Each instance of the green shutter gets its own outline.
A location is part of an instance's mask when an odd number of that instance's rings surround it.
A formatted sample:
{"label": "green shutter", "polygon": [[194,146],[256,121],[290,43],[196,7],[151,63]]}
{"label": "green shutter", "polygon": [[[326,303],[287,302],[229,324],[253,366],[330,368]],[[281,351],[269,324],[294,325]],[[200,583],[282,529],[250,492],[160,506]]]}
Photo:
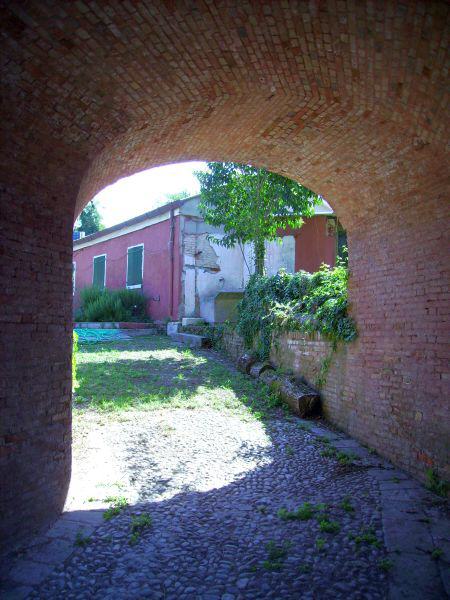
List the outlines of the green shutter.
{"label": "green shutter", "polygon": [[103,289],[105,286],[105,274],[106,260],[106,256],[99,256],[94,258],[93,265],[93,286]]}
{"label": "green shutter", "polygon": [[127,279],[126,286],[135,286],[142,285],[143,246],[139,246],[128,249],[127,268]]}

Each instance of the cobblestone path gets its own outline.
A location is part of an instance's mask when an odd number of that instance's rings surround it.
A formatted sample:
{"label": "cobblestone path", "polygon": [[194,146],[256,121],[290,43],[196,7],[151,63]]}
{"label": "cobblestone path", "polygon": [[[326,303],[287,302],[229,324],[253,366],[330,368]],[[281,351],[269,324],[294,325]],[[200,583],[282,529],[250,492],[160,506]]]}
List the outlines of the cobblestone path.
{"label": "cobblestone path", "polygon": [[[9,582],[16,581],[5,597],[51,599],[202,599],[209,600],[272,599],[322,599],[445,598],[448,541],[445,503],[352,440],[317,423],[308,424],[279,410],[263,421],[213,409],[170,408],[156,411],[133,410],[113,416],[90,418],[77,432],[75,475],[68,510],[47,536],[37,538],[9,575]],[[215,353],[205,353],[209,361],[222,361]],[[438,547],[443,555],[431,556]]]}

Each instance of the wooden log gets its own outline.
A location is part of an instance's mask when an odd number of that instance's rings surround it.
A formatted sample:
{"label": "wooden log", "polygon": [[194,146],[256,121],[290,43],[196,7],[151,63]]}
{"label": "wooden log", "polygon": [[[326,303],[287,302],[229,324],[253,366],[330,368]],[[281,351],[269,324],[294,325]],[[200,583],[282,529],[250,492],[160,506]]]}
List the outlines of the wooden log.
{"label": "wooden log", "polygon": [[247,353],[246,353],[240,357],[237,362],[237,366],[238,370],[246,374],[248,374],[252,365],[256,362],[256,358],[251,355]]}
{"label": "wooden log", "polygon": [[284,377],[277,386],[281,399],[289,405],[295,413],[302,417],[306,417],[319,411],[320,398],[319,394],[304,384],[297,383],[288,377]]}
{"label": "wooden log", "polygon": [[255,378],[256,378],[260,377],[263,373],[269,370],[274,370],[274,367],[268,362],[256,362],[251,366],[250,371],[250,375]]}

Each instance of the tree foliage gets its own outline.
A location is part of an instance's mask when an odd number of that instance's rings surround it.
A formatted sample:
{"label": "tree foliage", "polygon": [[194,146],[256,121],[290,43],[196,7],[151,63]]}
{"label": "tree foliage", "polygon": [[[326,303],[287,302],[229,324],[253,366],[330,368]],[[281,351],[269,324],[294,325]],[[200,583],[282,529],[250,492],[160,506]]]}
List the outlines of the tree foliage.
{"label": "tree foliage", "polygon": [[174,201],[182,200],[188,198],[191,194],[186,190],[182,190],[182,191],[171,193],[166,194],[167,199],[168,199],[173,202]]}
{"label": "tree foliage", "polygon": [[303,222],[302,216],[309,217],[313,215],[313,206],[320,202],[320,198],[303,186],[289,179],[261,168],[229,162],[225,163],[207,163],[208,171],[196,173],[201,185],[200,211],[206,222],[214,226],[222,226],[225,234],[219,237],[210,236],[214,242],[225,247],[232,247],[238,244],[252,243],[254,247],[256,273],[264,274],[265,241],[273,241],[279,237],[279,230],[288,227],[300,227]]}
{"label": "tree foliage", "polygon": [[80,215],[77,221],[75,228],[78,231],[83,231],[87,235],[91,234],[104,229],[101,216],[98,210],[96,203],[92,200],[84,209]]}

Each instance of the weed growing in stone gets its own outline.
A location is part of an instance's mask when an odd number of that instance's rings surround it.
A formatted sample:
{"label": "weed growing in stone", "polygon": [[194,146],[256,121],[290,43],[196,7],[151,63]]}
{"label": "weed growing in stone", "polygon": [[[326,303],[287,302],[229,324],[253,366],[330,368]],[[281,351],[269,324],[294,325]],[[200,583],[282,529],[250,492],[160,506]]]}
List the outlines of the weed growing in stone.
{"label": "weed growing in stone", "polygon": [[128,507],[128,503],[125,497],[117,497],[112,496],[105,498],[104,502],[110,503],[110,507],[103,513],[103,518],[107,521],[120,514],[124,508]]}
{"label": "weed growing in stone", "polygon": [[294,455],[294,450],[291,445],[287,445],[286,448],[286,455],[290,457]]}
{"label": "weed growing in stone", "polygon": [[348,535],[350,539],[353,539],[358,546],[362,544],[368,544],[373,546],[377,548],[381,548],[381,543],[376,536],[373,527],[370,527],[356,535],[352,534]]}
{"label": "weed growing in stone", "polygon": [[79,547],[86,547],[90,542],[92,537],[86,536],[82,533],[84,532],[79,531],[76,535],[75,541],[75,545]]}
{"label": "weed growing in stone", "polygon": [[315,510],[312,504],[308,502],[304,502],[296,511],[289,511],[284,508],[280,508],[277,514],[281,519],[286,521],[295,520],[299,520],[304,521],[308,520],[312,518]]}
{"label": "weed growing in stone", "polygon": [[353,464],[354,461],[358,459],[358,457],[354,454],[350,452],[348,453],[341,451],[337,453],[336,457],[339,463],[343,465],[348,465]]}
{"label": "weed growing in stone", "polygon": [[152,517],[148,514],[144,514],[140,515],[133,515],[131,522],[131,530],[130,545],[136,544],[139,539],[141,532],[152,526]]}
{"label": "weed growing in stone", "polygon": [[297,425],[300,430],[307,432],[311,432],[311,427],[309,424],[305,423],[298,423]]}
{"label": "weed growing in stone", "polygon": [[324,547],[326,542],[325,538],[319,537],[316,540],[315,544],[318,551],[324,550],[323,549]]}
{"label": "weed growing in stone", "polygon": [[443,551],[441,548],[437,547],[433,549],[433,550],[431,553],[431,557],[433,560],[437,560],[443,555]]}
{"label": "weed growing in stone", "polygon": [[384,559],[380,559],[378,562],[378,567],[382,570],[386,572],[387,572],[392,569],[392,568],[394,564],[392,560],[385,558]]}
{"label": "weed growing in stone", "polygon": [[350,501],[350,498],[347,496],[341,501],[340,506],[345,512],[350,513],[354,513],[355,510],[353,506]]}
{"label": "weed growing in stone", "polygon": [[340,530],[340,524],[335,521],[331,521],[327,518],[321,518],[318,522],[320,531],[327,533],[338,533]]}
{"label": "weed growing in stone", "polygon": [[268,553],[268,557],[263,563],[263,567],[267,570],[279,570],[282,568],[284,560],[288,554],[288,551],[291,546],[291,542],[284,542],[280,545],[273,541],[271,541],[266,544],[266,549]]}
{"label": "weed growing in stone", "polygon": [[426,472],[427,481],[426,488],[440,496],[446,497],[450,489],[450,483],[445,481],[440,478],[436,470],[428,469]]}
{"label": "weed growing in stone", "polygon": [[301,564],[299,567],[299,569],[300,573],[305,574],[310,573],[312,570],[312,566],[309,564]]}

